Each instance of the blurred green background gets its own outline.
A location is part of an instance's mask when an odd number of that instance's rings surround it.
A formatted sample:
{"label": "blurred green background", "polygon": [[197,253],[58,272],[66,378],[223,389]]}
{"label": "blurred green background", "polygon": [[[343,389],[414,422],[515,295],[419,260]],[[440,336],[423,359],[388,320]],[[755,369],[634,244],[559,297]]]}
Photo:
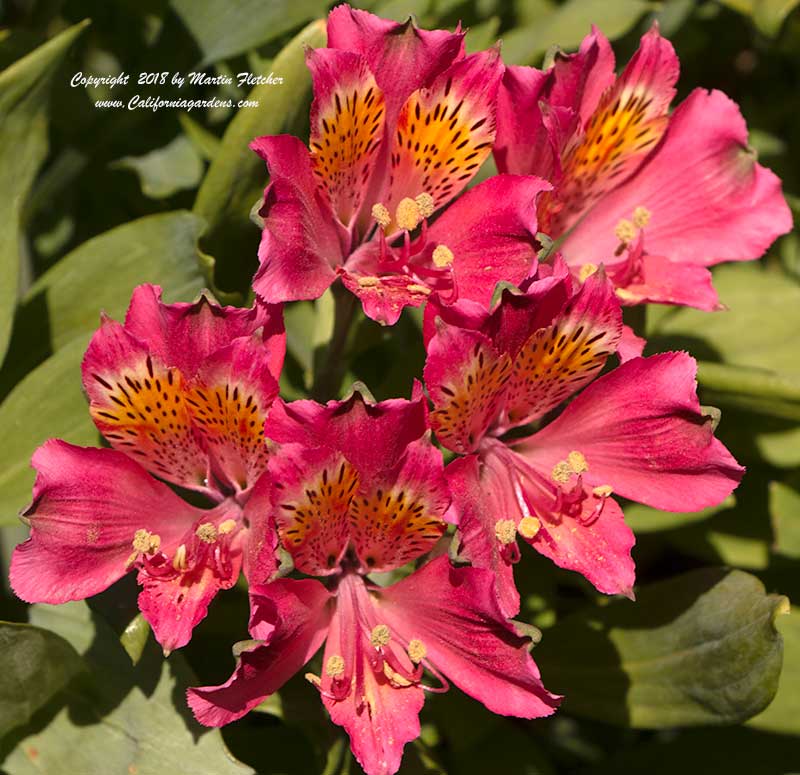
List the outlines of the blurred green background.
{"label": "blurred green background", "polygon": [[[323,45],[326,2],[315,0],[0,0],[0,537],[4,574],[12,547],[27,534],[15,516],[27,501],[34,476],[27,463],[37,444],[54,435],[82,445],[100,443],[80,389],[80,360],[101,308],[119,319],[136,283],[162,284],[167,301],[190,300],[205,286],[229,303],[246,303],[260,235],[249,214],[266,182],[265,169],[246,144],[257,135],[290,132],[306,138],[310,95],[302,45]],[[800,237],[795,232],[779,240],[761,262],[717,268],[714,281],[729,311],[717,313],[654,307],[632,319],[655,351],[684,347],[700,360],[701,401],[722,411],[718,434],[749,471],[734,500],[697,515],[671,515],[632,505],[625,512],[637,535],[638,604],[600,599],[579,577],[561,572],[528,550],[517,572],[524,598],[521,617],[545,633],[534,653],[548,687],[568,694],[562,710],[550,720],[526,722],[495,717],[456,691],[430,697],[423,713],[423,737],[407,747],[402,773],[478,774],[500,770],[522,773],[713,773],[773,775],[800,772],[800,618],[778,594],[800,601]],[[200,730],[182,702],[186,685],[224,681],[232,668],[231,643],[246,637],[247,591],[238,587],[216,600],[189,647],[164,662],[136,616],[133,578],[86,604],[26,607],[2,589],[0,618],[34,625],[0,624],[0,764],[1,772],[144,775],[151,773],[358,773],[340,731],[327,722],[314,689],[299,677],[263,707],[220,733]],[[413,12],[422,27],[467,25],[469,49],[481,49],[502,38],[506,62],[538,65],[551,45],[574,49],[594,22],[612,39],[621,65],[654,19],[674,43],[682,63],[679,99],[698,86],[722,89],[741,105],[761,161],[781,175],[794,213],[800,209],[800,16],[793,0],[565,0],[392,0],[355,4],[400,21]],[[417,313],[409,312],[390,330],[360,318],[347,344],[342,390],[355,378],[365,381],[377,398],[407,394],[424,361]],[[286,308],[289,353],[281,389],[287,399],[308,395],[332,333],[332,301],[328,296]],[[136,109],[95,108],[96,100],[128,100],[135,94],[187,99],[258,100],[258,108]],[[246,71],[283,77],[281,86],[173,85],[170,75],[195,71],[218,77]],[[130,75],[128,86],[71,87],[70,78],[79,71],[86,75]],[[168,73],[165,85],[137,85],[139,73]],[[494,172],[489,161],[478,179]]]}

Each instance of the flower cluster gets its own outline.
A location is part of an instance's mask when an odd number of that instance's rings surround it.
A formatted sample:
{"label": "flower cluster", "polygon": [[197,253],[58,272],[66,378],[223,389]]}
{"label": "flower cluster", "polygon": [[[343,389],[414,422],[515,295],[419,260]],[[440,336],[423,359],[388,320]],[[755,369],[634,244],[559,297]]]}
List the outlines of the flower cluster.
{"label": "flower cluster", "polygon": [[[328,47],[307,52],[314,90],[308,146],[294,136],[258,137],[251,146],[266,162],[271,177],[260,210],[263,226],[252,308],[221,307],[205,295],[192,304],[166,304],[154,285],[135,289],[124,324],[103,317],[83,359],[83,384],[103,448],[82,448],[51,439],[36,451],[33,500],[21,516],[32,532],[13,554],[10,578],[23,600],[57,603],[94,596],[132,570],[140,584],[139,608],[166,653],[186,645],[215,595],[245,577],[250,597],[250,640],[236,646],[235,672],[223,686],[191,688],[187,700],[200,723],[217,727],[242,717],[311,661],[308,678],[368,775],[396,773],[405,743],[417,738],[424,695],[455,685],[496,713],[529,719],[553,714],[561,699],[545,689],[531,653],[532,629],[513,620],[521,608],[512,568],[522,557],[519,539],[561,567],[582,574],[601,593],[634,596],[633,536],[615,495],[671,511],[693,511],[719,503],[736,487],[744,471],[718,440],[696,397],[695,360],[681,351],[641,357],[644,342],[623,324],[622,305],[654,301],[718,309],[708,266],[720,261],[756,259],[791,222],[776,176],[755,162],[737,106],[720,92],[695,91],[670,115],[679,62],[655,26],[618,78],[609,42],[594,29],[574,55],[557,54],[550,68],[504,67],[498,48],[466,55],[463,31],[427,31],[338,5],[328,17]],[[425,383],[414,383],[410,397],[376,402],[358,385],[343,401],[283,401],[278,394],[286,341],[281,304],[318,297],[337,281],[360,299],[366,317],[391,326],[406,307],[424,305]],[[467,188],[492,152],[501,173]]]}

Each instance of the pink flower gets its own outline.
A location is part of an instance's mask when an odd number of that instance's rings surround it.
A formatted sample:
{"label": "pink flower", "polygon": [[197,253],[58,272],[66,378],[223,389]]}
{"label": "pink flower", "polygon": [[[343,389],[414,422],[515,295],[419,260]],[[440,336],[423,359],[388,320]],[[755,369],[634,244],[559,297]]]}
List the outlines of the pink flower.
{"label": "pink flower", "polygon": [[447,300],[469,298],[488,303],[496,281],[521,282],[535,264],[536,198],[550,185],[536,178],[505,175],[494,177],[461,196],[430,228],[427,219],[461,192],[490,153],[495,134],[496,95],[504,69],[496,49],[465,56],[462,32],[422,31],[409,22],[400,24],[340,5],[328,17],[328,48],[312,50],[307,56],[314,87],[309,148],[294,136],[259,137],[250,146],[266,160],[271,178],[260,212],[264,226],[254,290],[267,303],[319,297],[338,277],[360,300],[368,317],[392,325],[406,305],[420,306],[434,291]]}
{"label": "pink flower", "polygon": [[747,145],[747,128],[736,104],[721,92],[697,89],[669,115],[680,65],[671,44],[661,37],[655,24],[642,38],[640,47],[619,77],[614,76],[614,55],[607,40],[596,27],[573,56],[559,55],[547,72],[525,67],[507,68],[498,102],[496,157],[499,171],[539,175],[554,183],[554,191],[539,198],[539,230],[563,240],[559,247],[576,276],[584,266],[604,264],[624,304],[652,301],[686,305],[712,310],[720,307],[707,267],[722,261],[758,259],[778,236],[790,230],[793,222],[776,175],[755,162],[755,154]]}
{"label": "pink flower", "polygon": [[[619,349],[622,335],[621,311],[612,286],[600,269],[573,292],[567,269],[558,263],[553,276],[526,283],[522,293],[505,292],[492,313],[464,304],[426,311],[425,331],[428,355],[424,375],[434,408],[430,423],[442,444],[461,455],[446,468],[464,556],[474,565],[495,571],[502,608],[509,616],[518,612],[519,598],[513,583],[512,564],[519,559],[518,535],[559,566],[581,572],[600,592],[631,594],[635,569],[630,553],[635,539],[611,493],[669,511],[693,511],[720,502],[736,487],[743,470],[713,435],[710,418],[703,415],[696,396],[694,360],[684,353],[668,353],[646,358],[635,357],[598,378],[609,356]],[[548,422],[552,412],[571,398],[560,413]]]}
{"label": "pink flower", "polygon": [[446,557],[438,557],[396,584],[380,588],[367,574],[395,569],[429,552],[445,531],[444,515],[450,503],[441,456],[428,440],[426,401],[417,387],[414,399],[368,404],[359,395],[323,406],[307,401],[275,405],[266,424],[268,435],[281,443],[267,464],[272,483],[272,514],[282,545],[302,573],[327,579],[282,579],[251,587],[251,642],[242,643],[233,675],[223,686],[189,689],[188,701],[200,722],[215,727],[238,719],[282,686],[325,644],[321,675],[307,674],[334,721],[348,731],[353,752],[368,775],[387,775],[398,770],[404,745],[421,734],[418,717],[426,689],[443,692],[447,687],[445,676],[496,713],[531,718],[552,714],[559,700],[544,689],[529,651],[530,641],[503,617],[496,600],[492,573],[476,568],[453,568]]}
{"label": "pink flower", "polygon": [[[253,521],[248,500],[268,462],[262,423],[278,391],[277,378],[283,363],[285,340],[280,309],[257,304],[252,310],[220,307],[203,298],[193,304],[162,304],[160,288],[144,285],[135,289],[124,325],[105,317],[90,343],[83,362],[83,380],[94,422],[113,449],[80,448],[59,440],[49,440],[35,452],[32,463],[37,472],[32,503],[22,515],[31,528],[30,538],[14,550],[9,575],[17,596],[29,602],[61,603],[98,594],[135,567],[142,588],[138,604],[166,652],[185,645],[218,590],[234,585],[243,563],[252,580],[267,578],[256,556],[271,536],[247,525]],[[209,503],[205,509],[189,504],[159,479],[194,492]]]}

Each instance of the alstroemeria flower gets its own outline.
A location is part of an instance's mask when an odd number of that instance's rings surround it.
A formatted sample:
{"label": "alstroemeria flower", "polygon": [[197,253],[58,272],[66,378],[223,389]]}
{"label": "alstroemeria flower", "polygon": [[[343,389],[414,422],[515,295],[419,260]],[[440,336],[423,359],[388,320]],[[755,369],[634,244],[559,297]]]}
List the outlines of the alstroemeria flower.
{"label": "alstroemeria flower", "polygon": [[747,128],[736,104],[721,92],[696,89],[669,115],[680,65],[672,46],[653,26],[620,76],[614,77],[614,56],[608,41],[596,27],[574,55],[560,55],[546,72],[527,67],[508,67],[498,99],[497,138],[494,151],[499,171],[539,175],[553,182],[554,190],[540,198],[538,206],[539,230],[561,240],[560,249],[574,274],[602,263],[626,305],[649,301],[687,305],[712,310],[720,306],[707,267],[722,261],[758,259],[776,238],[791,229],[792,217],[781,192],[780,179],[756,162],[754,151],[747,146]]}
{"label": "alstroemeria flower", "polygon": [[[286,345],[280,309],[257,304],[253,309],[220,308],[203,297],[194,304],[163,304],[159,287],[144,285],[135,289],[124,325],[105,317],[90,343],[83,361],[83,384],[89,399],[92,419],[112,448],[81,448],[59,440],[49,440],[34,453],[32,464],[37,473],[32,502],[22,516],[31,528],[30,538],[14,550],[9,577],[16,595],[29,602],[61,603],[98,594],[134,568],[141,586],[139,607],[166,652],[185,645],[218,590],[233,586],[243,565],[255,581],[266,578],[256,559],[270,535],[248,528],[247,500],[268,461],[262,425],[276,394]],[[207,509],[189,504],[163,482],[193,491],[208,502]]]}
{"label": "alstroemeria flower", "polygon": [[284,135],[257,138],[250,146],[266,160],[271,178],[260,212],[264,225],[259,254],[261,264],[253,282],[256,293],[267,302],[317,298],[340,276],[346,287],[360,298],[366,315],[385,324],[395,323],[405,305],[421,305],[434,290],[446,300],[469,298],[488,303],[497,280],[518,282],[528,275],[535,261],[536,199],[550,185],[536,178],[505,175],[493,177],[463,195],[429,227],[427,219],[461,192],[490,153],[495,135],[496,96],[504,68],[496,49],[464,56],[462,32],[423,31],[410,22],[398,24],[343,5],[332,10],[328,22],[328,47],[309,51],[307,59],[313,78],[314,100],[311,111],[310,148],[296,137]]}
{"label": "alstroemeria flower", "polygon": [[282,579],[251,587],[250,633],[255,640],[237,646],[238,664],[231,678],[222,686],[191,689],[187,698],[200,723],[217,727],[239,718],[277,690],[325,644],[320,676],[308,673],[332,719],[349,733],[353,752],[368,775],[388,775],[398,770],[404,745],[421,734],[418,717],[426,690],[443,691],[448,678],[495,713],[530,718],[552,714],[559,700],[544,689],[528,648],[531,642],[503,617],[496,600],[492,573],[479,568],[453,568],[446,557],[438,557],[396,584],[381,588],[368,577],[371,572],[393,570],[422,556],[435,545],[445,530],[444,516],[450,502],[441,455],[431,444],[427,432],[427,407],[419,388],[411,401],[397,399],[369,405],[356,393],[349,400],[321,405],[308,401],[274,405],[266,424],[268,435],[281,443],[267,464],[272,483],[271,504],[266,493],[260,510],[274,519],[282,545],[302,573],[326,579]]}
{"label": "alstroemeria flower", "polygon": [[[492,313],[466,305],[426,310],[427,359],[424,376],[434,407],[430,423],[441,443],[463,456],[446,467],[464,555],[476,566],[490,568],[498,575],[498,594],[505,613],[515,615],[520,601],[512,578],[512,564],[519,559],[517,535],[560,566],[580,572],[601,592],[631,594],[635,567],[630,553],[635,540],[612,493],[668,511],[694,511],[720,502],[736,487],[743,470],[714,436],[710,418],[703,415],[696,396],[695,361],[684,353],[666,353],[647,358],[635,357],[597,378],[610,355],[619,349],[622,333],[621,310],[612,285],[600,269],[574,291],[566,267],[549,277],[529,282],[523,293],[505,292]],[[552,411],[570,399],[560,414],[542,426]]]}

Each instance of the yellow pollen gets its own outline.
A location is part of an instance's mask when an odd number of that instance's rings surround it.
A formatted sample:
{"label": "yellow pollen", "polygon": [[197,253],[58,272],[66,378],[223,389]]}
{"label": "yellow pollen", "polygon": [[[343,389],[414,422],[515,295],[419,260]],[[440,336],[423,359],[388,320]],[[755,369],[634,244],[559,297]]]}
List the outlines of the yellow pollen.
{"label": "yellow pollen", "polygon": [[381,228],[386,228],[391,222],[391,217],[387,208],[381,203],[377,203],[372,207],[371,212],[372,218],[376,221]]}
{"label": "yellow pollen", "polygon": [[412,639],[408,645],[408,653],[409,657],[414,664],[418,664],[426,657],[427,651],[425,646],[421,640],[417,639]]}
{"label": "yellow pollen", "polygon": [[562,460],[557,463],[552,470],[551,477],[555,482],[564,484],[568,482],[573,472],[572,468],[566,460]]}
{"label": "yellow pollen", "polygon": [[386,677],[394,686],[401,687],[407,687],[412,685],[412,682],[391,668],[388,662],[384,661],[383,666],[383,672]]}
{"label": "yellow pollen", "polygon": [[419,210],[419,212],[422,218],[428,218],[434,213],[434,199],[429,193],[423,192],[417,196],[414,200]]}
{"label": "yellow pollen", "polygon": [[567,460],[573,471],[577,474],[583,473],[589,470],[587,462],[583,454],[578,451],[571,451],[568,456]]}
{"label": "yellow pollen", "polygon": [[388,644],[390,640],[390,631],[387,625],[383,624],[379,624],[373,628],[370,638],[370,641],[373,647],[380,648]]}
{"label": "yellow pollen", "polygon": [[595,264],[588,263],[580,267],[579,278],[580,282],[584,282],[592,275],[596,272],[598,268]]}
{"label": "yellow pollen", "polygon": [[636,298],[635,294],[623,288],[616,288],[615,292],[618,298],[623,301],[628,301],[635,300]]}
{"label": "yellow pollen", "polygon": [[140,529],[135,532],[132,544],[133,548],[138,552],[147,554],[156,552],[160,547],[160,536],[156,534],[151,533],[145,529]]}
{"label": "yellow pollen", "polygon": [[615,228],[615,234],[622,244],[626,245],[632,241],[636,235],[636,231],[633,223],[626,219],[621,219]]}
{"label": "yellow pollen", "polygon": [[501,544],[506,545],[513,543],[516,539],[516,535],[517,529],[514,520],[510,519],[501,519],[496,522],[495,527],[495,534],[497,539]]}
{"label": "yellow pollen", "polygon": [[218,532],[221,536],[229,533],[233,531],[236,527],[236,521],[232,519],[224,520],[218,527]]}
{"label": "yellow pollen", "polygon": [[214,543],[217,539],[217,529],[213,523],[207,522],[198,526],[195,533],[200,540],[209,544]]}
{"label": "yellow pollen", "polygon": [[410,284],[406,287],[408,291],[421,293],[425,295],[429,295],[432,292],[431,289],[426,286],[417,284]]}
{"label": "yellow pollen", "polygon": [[538,518],[531,516],[525,516],[520,522],[517,529],[520,534],[526,539],[531,540],[536,536],[541,526],[540,520]]}
{"label": "yellow pollen", "polygon": [[173,558],[172,564],[175,570],[186,570],[187,566],[186,552],[186,548],[185,544],[181,544],[177,549]]}
{"label": "yellow pollen", "polygon": [[401,200],[398,205],[396,211],[395,219],[399,228],[403,230],[411,231],[418,226],[422,218],[419,206],[413,199],[406,197]]}
{"label": "yellow pollen", "polygon": [[320,680],[319,676],[309,672],[304,675],[304,678],[317,688],[319,689],[321,684],[321,680]]}
{"label": "yellow pollen", "polygon": [[443,268],[449,266],[454,261],[454,256],[451,250],[446,245],[439,245],[433,250],[432,258],[434,265],[439,268]]}
{"label": "yellow pollen", "polygon": [[642,228],[648,224],[652,213],[646,208],[642,206],[635,207],[633,214],[633,223],[637,228]]}
{"label": "yellow pollen", "polygon": [[593,488],[593,494],[598,497],[607,497],[611,495],[613,491],[612,487],[609,485],[601,485]]}
{"label": "yellow pollen", "polygon": [[343,657],[339,655],[333,655],[326,660],[325,671],[328,676],[335,679],[340,677],[344,674],[345,664]]}
{"label": "yellow pollen", "polygon": [[379,285],[381,281],[378,277],[372,276],[367,276],[358,278],[358,283],[360,287],[373,287]]}

